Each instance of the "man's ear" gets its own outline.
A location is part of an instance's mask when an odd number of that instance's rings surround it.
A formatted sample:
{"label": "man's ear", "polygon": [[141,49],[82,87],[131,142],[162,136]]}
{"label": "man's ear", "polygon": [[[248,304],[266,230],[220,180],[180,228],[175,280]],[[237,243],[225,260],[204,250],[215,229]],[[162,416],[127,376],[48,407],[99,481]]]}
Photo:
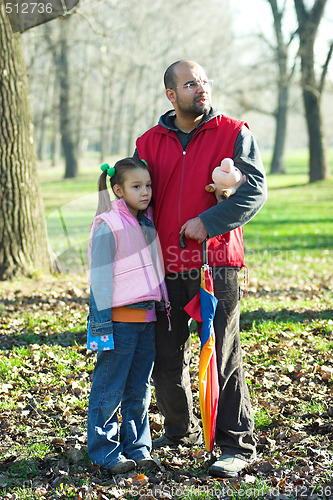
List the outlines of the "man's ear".
{"label": "man's ear", "polygon": [[175,101],[176,103],[176,96],[175,91],[171,89],[167,89],[166,92],[166,96],[169,101],[173,104]]}
{"label": "man's ear", "polygon": [[122,198],[123,196],[123,192],[121,186],[117,184],[115,184],[112,189],[113,189],[114,194],[119,198]]}

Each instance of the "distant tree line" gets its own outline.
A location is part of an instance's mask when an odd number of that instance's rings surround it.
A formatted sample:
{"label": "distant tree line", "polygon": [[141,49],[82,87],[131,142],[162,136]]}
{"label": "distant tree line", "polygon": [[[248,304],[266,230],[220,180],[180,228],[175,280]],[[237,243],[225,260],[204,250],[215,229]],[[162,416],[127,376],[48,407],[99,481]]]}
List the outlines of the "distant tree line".
{"label": "distant tree line", "polygon": [[[93,2],[81,0],[79,10],[73,14],[32,29],[22,35],[12,32],[3,1],[0,5],[0,279],[10,279],[16,274],[28,274],[35,268],[51,269],[51,260],[48,249],[44,216],[37,176],[36,151],[39,159],[49,157],[54,164],[58,155],[62,154],[65,161],[65,177],[76,177],[80,160],[89,144],[99,151],[101,162],[107,155],[133,152],[136,137],[154,123],[167,106],[161,76],[168,65],[179,58],[190,58],[201,62],[209,76],[218,74],[213,103],[223,103],[223,112],[235,110],[242,114],[252,110],[266,113],[276,117],[276,127],[272,172],[284,170],[283,159],[289,102],[290,83],[298,78],[303,98],[309,141],[309,182],[327,178],[329,173],[325,143],[321,104],[332,54],[331,44],[318,72],[313,48],[328,0],[315,0],[311,6],[301,0],[293,0],[298,25],[289,40],[297,38],[299,46],[295,61],[291,65],[288,56],[289,41],[284,39],[283,26],[285,2],[266,0],[271,6],[276,42],[270,42],[269,57],[254,49],[250,63],[241,63],[238,26],[232,15],[235,4],[227,0],[210,0],[202,10],[202,1],[192,0],[190,5],[182,0],[162,1],[138,0],[97,0]],[[268,105],[266,109],[260,106],[263,94]],[[31,97],[35,129],[31,115],[29,91]],[[296,60],[300,60],[300,74],[297,70]],[[21,38],[24,42],[24,61]]]}
{"label": "distant tree line", "polygon": [[[99,151],[101,161],[110,154],[131,154],[137,135],[155,123],[159,115],[167,106],[162,85],[162,77],[165,67],[180,56],[195,58],[203,63],[208,73],[218,76],[213,95],[213,102],[223,102],[223,111],[243,116],[251,110],[271,115],[276,124],[271,134],[272,154],[271,173],[285,172],[284,157],[288,116],[292,107],[289,90],[298,86],[304,98],[305,121],[307,125],[310,156],[309,169],[311,181],[327,177],[329,173],[320,106],[333,47],[328,45],[326,59],[324,54],[321,63],[323,67],[321,74],[315,71],[314,45],[327,0],[316,0],[311,8],[305,6],[303,1],[262,0],[270,4],[274,39],[264,41],[264,50],[259,52],[264,38],[260,34],[253,50],[257,55],[250,64],[239,64],[241,49],[237,48],[237,41],[242,36],[238,31],[229,0],[213,0],[206,5],[204,16],[197,0],[191,2],[191,23],[183,22],[190,15],[183,1],[173,0],[167,3],[159,0],[152,7],[150,1],[96,2],[93,11],[90,2],[81,1],[80,13],[25,33],[25,49],[35,121],[38,159],[50,157],[53,165],[61,152],[65,158],[65,178],[77,175],[79,159],[88,147]],[[284,27],[287,8],[294,9],[298,22],[290,34]],[[290,44],[299,44],[299,51],[291,53]],[[265,104],[261,104],[265,94]]]}

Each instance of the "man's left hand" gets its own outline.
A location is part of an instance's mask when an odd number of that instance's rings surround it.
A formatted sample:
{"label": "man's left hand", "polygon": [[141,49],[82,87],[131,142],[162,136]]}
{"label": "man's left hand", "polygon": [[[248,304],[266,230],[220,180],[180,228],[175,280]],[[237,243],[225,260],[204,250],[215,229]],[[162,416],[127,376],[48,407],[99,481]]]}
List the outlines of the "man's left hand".
{"label": "man's left hand", "polygon": [[184,223],[181,228],[179,234],[181,234],[185,229],[185,237],[189,239],[193,239],[198,241],[198,243],[202,243],[208,236],[208,234],[204,225],[199,217],[198,217],[191,219]]}

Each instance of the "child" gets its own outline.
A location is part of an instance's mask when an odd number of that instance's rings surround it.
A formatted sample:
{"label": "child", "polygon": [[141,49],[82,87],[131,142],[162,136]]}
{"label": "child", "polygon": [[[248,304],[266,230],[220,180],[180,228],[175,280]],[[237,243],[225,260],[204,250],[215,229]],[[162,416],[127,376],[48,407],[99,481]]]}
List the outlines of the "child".
{"label": "child", "polygon": [[[150,398],[150,381],[155,355],[155,307],[161,302],[162,296],[167,305],[167,294],[156,246],[156,235],[152,221],[143,214],[150,204],[152,193],[150,176],[146,163],[136,158],[126,158],[119,161],[111,169],[107,164],[101,165],[102,172],[99,182],[99,203],[92,226],[89,244],[90,279],[91,291],[88,324],[88,349],[98,350],[89,402],[88,417],[88,452],[92,461],[114,474],[127,472],[137,466],[142,468],[157,467],[150,455],[151,441],[148,417]],[[107,174],[110,176],[110,185],[117,199],[111,202],[106,183]],[[117,411],[121,403],[122,422],[119,433]]]}

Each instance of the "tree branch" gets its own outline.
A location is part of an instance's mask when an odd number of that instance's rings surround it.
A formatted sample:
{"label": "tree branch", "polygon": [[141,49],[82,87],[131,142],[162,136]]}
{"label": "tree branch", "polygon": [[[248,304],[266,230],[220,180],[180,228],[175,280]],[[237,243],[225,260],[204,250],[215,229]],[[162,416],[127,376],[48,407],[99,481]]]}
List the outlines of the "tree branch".
{"label": "tree branch", "polygon": [[319,90],[320,96],[322,93],[324,88],[325,80],[327,73],[329,64],[332,56],[333,50],[333,41],[332,41],[329,49],[328,52],[325,63],[324,63],[319,86]]}
{"label": "tree branch", "polygon": [[311,11],[311,16],[313,24],[318,27],[320,21],[322,17],[327,1],[328,0],[316,0],[313,7]]}
{"label": "tree branch", "polygon": [[90,18],[81,11],[78,8],[75,13],[82,17],[88,24],[92,30],[96,35],[105,39],[112,39],[114,38],[109,35],[117,30],[126,27],[126,23],[124,23],[112,29],[108,29],[108,33],[104,33],[98,30],[94,25]]}
{"label": "tree branch", "polygon": [[295,7],[297,16],[299,23],[300,26],[303,25],[306,20],[308,16],[308,12],[306,10],[303,0],[294,0]]}

